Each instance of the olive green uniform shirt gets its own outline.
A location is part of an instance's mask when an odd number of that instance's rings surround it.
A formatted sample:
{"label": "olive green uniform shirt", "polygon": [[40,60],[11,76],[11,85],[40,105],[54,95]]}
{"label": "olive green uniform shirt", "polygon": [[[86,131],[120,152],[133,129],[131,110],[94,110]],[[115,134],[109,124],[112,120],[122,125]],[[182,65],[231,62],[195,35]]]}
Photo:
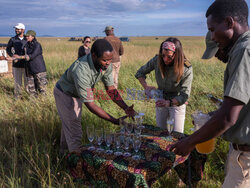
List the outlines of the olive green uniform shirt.
{"label": "olive green uniform shirt", "polygon": [[192,66],[190,65],[191,66],[184,65],[184,72],[179,82],[176,81],[176,75],[175,77],[173,66],[169,66],[167,70],[166,78],[162,78],[159,65],[158,64],[157,60],[158,56],[155,56],[143,66],[138,70],[135,76],[137,79],[141,77],[145,78],[146,80],[146,75],[150,73],[151,71],[155,70],[155,76],[158,87],[158,89],[163,91],[163,95],[164,99],[171,99],[175,98],[178,102],[180,106],[181,105],[185,103],[188,99],[190,95],[193,76]]}
{"label": "olive green uniform shirt", "polygon": [[232,48],[229,53],[229,59],[224,75],[224,96],[233,98],[242,102],[245,104],[240,113],[236,124],[229,129],[223,134],[223,138],[226,140],[236,144],[245,144],[250,145],[250,101],[249,103],[250,97],[250,30],[240,36]]}
{"label": "olive green uniform shirt", "polygon": [[107,70],[105,71],[99,71],[99,72],[96,70],[91,57],[91,53],[87,55],[82,57],[75,61],[66,71],[62,76],[58,82],[58,83],[63,91],[65,93],[73,97],[75,97],[80,98],[82,102],[92,102],[94,101],[93,92],[92,90],[97,82],[101,80],[102,80],[105,86],[109,86],[114,85],[112,73],[112,66],[109,66]]}

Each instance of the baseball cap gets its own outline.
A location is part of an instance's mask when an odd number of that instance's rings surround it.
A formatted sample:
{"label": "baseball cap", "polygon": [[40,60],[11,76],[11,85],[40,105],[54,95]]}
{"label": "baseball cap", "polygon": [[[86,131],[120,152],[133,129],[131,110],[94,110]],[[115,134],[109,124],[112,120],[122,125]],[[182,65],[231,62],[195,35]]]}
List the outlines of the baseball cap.
{"label": "baseball cap", "polygon": [[213,57],[217,52],[219,48],[217,43],[212,40],[211,37],[211,33],[212,32],[208,31],[205,39],[206,47],[206,49],[202,57],[202,59],[209,59]]}
{"label": "baseball cap", "polygon": [[19,23],[13,28],[21,29],[25,29],[25,25],[23,23]]}
{"label": "baseball cap", "polygon": [[102,32],[108,31],[114,29],[112,26],[106,26],[104,31]]}
{"label": "baseball cap", "polygon": [[35,37],[36,36],[36,32],[32,30],[28,30],[25,35],[26,36],[34,36]]}

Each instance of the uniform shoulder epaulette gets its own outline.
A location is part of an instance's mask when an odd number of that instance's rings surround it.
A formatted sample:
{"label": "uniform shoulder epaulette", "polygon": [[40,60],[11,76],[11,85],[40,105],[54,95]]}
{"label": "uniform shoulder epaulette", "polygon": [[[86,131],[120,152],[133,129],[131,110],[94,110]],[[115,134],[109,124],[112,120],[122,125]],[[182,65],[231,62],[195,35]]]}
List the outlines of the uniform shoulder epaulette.
{"label": "uniform shoulder epaulette", "polygon": [[185,62],[184,60],[184,64],[187,68],[192,67],[191,63],[190,62],[186,60]]}

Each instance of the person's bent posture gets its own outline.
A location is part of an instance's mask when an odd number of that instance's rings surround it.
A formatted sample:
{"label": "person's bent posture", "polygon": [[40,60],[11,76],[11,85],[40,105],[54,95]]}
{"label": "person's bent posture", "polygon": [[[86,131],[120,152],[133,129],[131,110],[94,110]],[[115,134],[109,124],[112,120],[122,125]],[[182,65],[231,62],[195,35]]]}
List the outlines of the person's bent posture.
{"label": "person's bent posture", "polygon": [[144,87],[146,95],[149,97],[154,97],[150,94],[156,89],[154,86],[149,86],[146,81],[146,75],[150,73],[151,71],[155,70],[155,76],[158,87],[158,94],[159,92],[163,95],[157,97],[159,100],[156,101],[156,116],[157,126],[165,128],[167,120],[171,115],[175,122],[174,131],[178,132],[183,133],[184,129],[184,125],[186,108],[186,103],[190,95],[193,76],[192,67],[191,65],[184,55],[181,43],[177,38],[169,38],[162,42],[160,47],[159,54],[154,57],[146,64],[140,68],[137,72],[135,76],[140,82],[143,87]]}
{"label": "person's bent posture", "polygon": [[113,117],[94,103],[94,97],[93,90],[96,83],[101,80],[104,84],[108,94],[117,105],[124,110],[127,116],[132,117],[136,114],[133,109],[133,105],[129,107],[123,100],[116,88],[115,90],[112,73],[112,66],[110,66],[113,54],[112,55],[113,48],[107,40],[101,39],[97,39],[94,43],[91,49],[91,53],[77,60],[69,67],[56,84],[54,91],[54,95],[58,112],[62,122],[60,149],[60,153],[64,153],[68,149],[70,152],[77,151],[81,145],[82,139],[82,132],[81,119],[82,103],[84,103],[88,109],[99,117],[118,125],[120,120]]}
{"label": "person's bent posture", "polygon": [[245,0],[216,0],[208,9],[206,13],[208,30],[211,32],[211,39],[217,43],[219,48],[224,52],[229,53],[223,56],[224,62],[228,62],[224,75],[224,100],[219,110],[215,112],[210,120],[200,129],[188,137],[183,139],[172,146],[171,150],[180,155],[186,156],[194,149],[195,145],[204,142],[221,135],[227,141],[231,142],[225,169],[226,175],[222,188],[246,188],[250,187],[250,104],[250,33],[248,25],[248,7]]}

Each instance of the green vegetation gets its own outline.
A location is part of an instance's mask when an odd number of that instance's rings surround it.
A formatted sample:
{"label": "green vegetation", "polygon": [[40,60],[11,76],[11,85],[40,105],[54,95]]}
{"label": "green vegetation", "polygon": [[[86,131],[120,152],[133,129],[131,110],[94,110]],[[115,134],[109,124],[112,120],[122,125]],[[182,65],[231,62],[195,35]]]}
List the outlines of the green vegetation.
{"label": "green vegetation", "polygon": [[[53,89],[56,82],[77,56],[77,51],[82,42],[69,42],[67,38],[61,38],[61,41],[54,38],[38,38],[43,47],[45,61],[47,66],[49,83],[48,87],[47,96],[40,96],[37,100],[30,99],[28,95],[24,93],[23,100],[14,100],[13,93],[13,79],[9,78],[0,78],[0,169],[0,187],[79,187],[80,185],[74,183],[67,169],[65,162],[58,152],[59,148],[60,132],[61,122],[58,116],[53,95]],[[187,109],[185,128],[185,133],[190,134],[191,120],[191,114],[198,110],[205,112],[215,110],[215,105],[205,96],[209,93],[221,98],[223,93],[223,73],[226,66],[216,59],[205,61],[200,59],[205,48],[204,37],[179,37],[183,45],[185,54],[193,66],[194,72],[194,77],[191,96]],[[142,88],[134,76],[137,69],[151,58],[158,53],[160,44],[166,37],[161,37],[157,40],[153,37],[131,37],[131,41],[124,43],[125,50],[125,54],[122,58],[122,65],[119,78],[119,89],[123,91],[123,99],[127,98],[126,88],[134,88],[138,90],[142,90]],[[228,147],[226,142],[218,137],[216,149],[213,153],[208,155],[208,160],[206,164],[203,180],[199,182],[198,187],[220,187],[224,177],[224,172],[223,168]],[[145,109],[146,113],[145,123],[155,124],[155,120],[154,103],[150,101],[146,102],[145,101],[125,100],[129,105],[134,104],[136,110]],[[116,126],[98,118],[89,112],[86,107],[83,107],[82,119],[84,120],[82,124],[84,131],[86,124],[93,124],[97,127],[101,126],[115,129]],[[174,171],[163,176],[160,180],[155,183],[153,187],[186,187],[179,180]],[[100,100],[95,102],[115,117],[123,116],[124,112],[118,108],[115,104],[110,101],[102,101]],[[156,86],[153,72],[147,79],[148,83]],[[1,43],[7,42],[9,38],[0,38]],[[97,89],[104,89],[101,83],[97,85]],[[83,143],[87,143],[85,132],[83,138]]]}

